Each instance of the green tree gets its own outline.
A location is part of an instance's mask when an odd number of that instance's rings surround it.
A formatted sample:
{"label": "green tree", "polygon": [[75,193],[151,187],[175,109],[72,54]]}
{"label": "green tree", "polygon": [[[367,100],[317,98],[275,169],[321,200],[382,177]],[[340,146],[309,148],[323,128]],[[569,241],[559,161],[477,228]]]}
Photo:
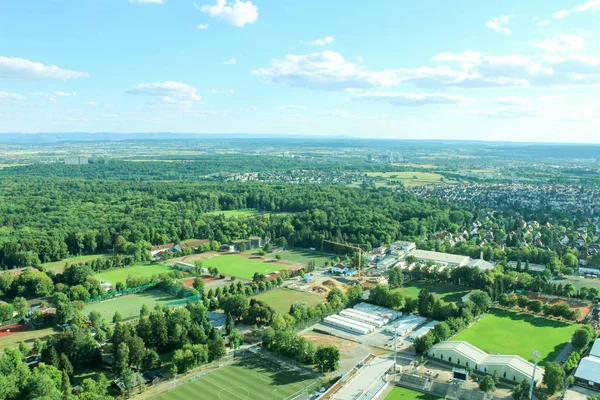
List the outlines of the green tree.
{"label": "green tree", "polygon": [[553,394],[560,390],[563,387],[565,379],[565,372],[561,365],[551,362],[545,365],[545,371],[543,379],[543,383],[547,386],[549,393]]}
{"label": "green tree", "polygon": [[13,301],[13,307],[14,311],[18,313],[19,318],[24,318],[26,315],[28,311],[28,307],[26,299],[23,297],[15,297]]}
{"label": "green tree", "polygon": [[571,342],[575,348],[580,351],[584,349],[590,342],[593,338],[593,330],[588,328],[587,326],[583,326],[578,328],[573,335]]}
{"label": "green tree", "polygon": [[72,365],[67,355],[68,354],[62,353],[60,357],[60,370],[67,374],[68,377],[72,379],[73,375],[74,370]]}
{"label": "green tree", "polygon": [[125,371],[129,369],[129,349],[126,343],[120,343],[116,352],[113,362],[112,368],[115,375],[119,377],[123,375]]}
{"label": "green tree", "polygon": [[515,386],[512,392],[512,397],[516,400],[523,400],[528,399],[529,395],[529,393],[530,383],[526,380],[524,380]]}
{"label": "green tree", "polygon": [[317,348],[314,356],[314,360],[315,364],[322,368],[323,371],[333,371],[339,369],[340,351],[336,346],[332,345],[322,345]]}
{"label": "green tree", "polygon": [[496,388],[496,383],[491,375],[487,375],[480,381],[479,386],[480,390],[487,394],[489,394],[495,392]]}

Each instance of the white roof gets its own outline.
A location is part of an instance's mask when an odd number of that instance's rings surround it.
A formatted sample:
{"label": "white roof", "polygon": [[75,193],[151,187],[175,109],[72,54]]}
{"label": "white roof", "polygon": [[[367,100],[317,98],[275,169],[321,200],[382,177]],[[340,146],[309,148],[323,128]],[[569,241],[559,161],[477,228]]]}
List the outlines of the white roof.
{"label": "white roof", "polygon": [[466,256],[450,254],[430,251],[422,250],[414,250],[410,252],[410,255],[416,257],[417,259],[421,259],[430,261],[460,265],[465,265],[470,259],[470,257]]}
{"label": "white roof", "polygon": [[582,359],[575,373],[575,377],[580,379],[590,381],[596,383],[600,383],[600,358],[591,356],[592,357],[586,357]]}
{"label": "white roof", "polygon": [[[527,376],[532,377],[534,369],[534,365],[530,362],[526,360],[519,356],[511,355],[490,355],[483,361],[480,367],[495,365],[505,365],[511,367],[511,368],[520,372]],[[536,375],[535,379],[540,380],[543,378],[544,370],[538,366],[536,370]]]}
{"label": "white roof", "polygon": [[394,360],[375,358],[364,367],[353,377],[351,381],[345,384],[346,385],[333,395],[332,399],[339,400],[351,400],[356,399],[358,395],[362,394],[365,388],[369,388],[377,382],[394,364]]}
{"label": "white roof", "polygon": [[488,354],[480,349],[464,341],[447,341],[445,342],[441,342],[433,346],[431,350],[451,350],[456,352],[478,365],[485,360]]}
{"label": "white roof", "polygon": [[468,265],[473,267],[477,267],[481,270],[489,270],[494,268],[493,264],[487,261],[479,259],[475,260],[471,260],[468,264]]}
{"label": "white roof", "polygon": [[596,339],[590,351],[590,356],[594,356],[600,358],[600,339]]}

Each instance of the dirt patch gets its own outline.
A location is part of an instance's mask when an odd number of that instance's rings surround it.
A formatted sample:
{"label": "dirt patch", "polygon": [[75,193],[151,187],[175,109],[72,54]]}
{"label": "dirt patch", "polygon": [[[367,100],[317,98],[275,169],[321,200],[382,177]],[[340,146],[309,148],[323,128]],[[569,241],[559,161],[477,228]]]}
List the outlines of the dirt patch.
{"label": "dirt patch", "polygon": [[195,261],[197,261],[205,259],[210,258],[216,255],[225,254],[219,252],[209,251],[211,252],[207,252],[198,254],[194,254],[175,259],[168,260],[170,261],[179,262],[183,262],[192,264]]}
{"label": "dirt patch", "polygon": [[266,263],[270,264],[279,265],[287,267],[291,270],[295,270],[294,271],[302,269],[302,267],[289,263],[283,261],[268,259],[266,259],[262,257],[250,254],[247,254],[237,253],[236,256],[255,260],[261,260]]}
{"label": "dirt patch", "polygon": [[581,303],[565,301],[560,299],[555,299],[550,302],[551,305],[555,305],[559,304],[564,303],[568,304],[571,309],[575,310],[577,309],[581,310],[582,315],[583,316],[577,320],[580,321],[584,320],[587,316],[592,310],[589,306]]}
{"label": "dirt patch", "polygon": [[9,325],[1,327],[0,330],[0,337],[3,337],[11,335],[17,333],[27,331],[32,329],[28,325],[20,324],[12,324],[14,325]]}

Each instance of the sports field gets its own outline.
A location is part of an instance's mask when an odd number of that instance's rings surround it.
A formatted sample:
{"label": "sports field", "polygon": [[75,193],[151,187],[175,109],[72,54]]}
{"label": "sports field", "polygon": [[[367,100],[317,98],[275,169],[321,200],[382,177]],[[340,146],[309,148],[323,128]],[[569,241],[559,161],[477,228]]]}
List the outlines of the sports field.
{"label": "sports field", "polygon": [[123,268],[117,268],[95,274],[97,279],[104,282],[108,282],[114,285],[118,282],[124,283],[129,275],[137,277],[150,277],[172,270],[167,265],[161,264],[146,264],[142,265],[136,265]]}
{"label": "sports field", "polygon": [[292,262],[293,263],[307,265],[309,261],[313,261],[316,263],[316,267],[319,268],[324,267],[325,262],[334,260],[336,258],[328,254],[316,251],[307,250],[303,249],[291,249],[289,250],[279,251],[272,253],[267,256],[268,258],[275,259],[276,254],[281,255],[282,261]]}
{"label": "sports field", "polygon": [[8,335],[3,335],[0,338],[0,350],[15,348],[17,348],[21,342],[25,342],[30,346],[36,338],[43,338],[56,333],[53,328],[45,328],[43,329],[33,330],[29,330],[18,332]]}
{"label": "sports field", "polygon": [[223,214],[224,216],[228,218],[235,217],[250,217],[256,215],[261,214],[258,210],[254,209],[243,209],[239,210],[231,210],[215,211],[204,213],[206,214],[215,215],[219,215]]}
{"label": "sports field", "polygon": [[519,355],[525,359],[533,362],[532,349],[538,350],[541,355],[539,364],[543,366],[547,363],[555,360],[564,346],[569,342],[578,325],[565,323],[532,316],[511,311],[494,309],[469,328],[452,338],[453,341],[465,341],[489,353],[509,355]]}
{"label": "sports field", "polygon": [[171,295],[156,289],[152,289],[143,292],[117,297],[106,301],[88,304],[84,308],[84,312],[88,314],[93,311],[98,311],[104,316],[107,321],[112,321],[112,318],[117,310],[125,320],[139,315],[140,309],[144,303],[151,311],[157,302],[163,303],[179,299]]}
{"label": "sports field", "polygon": [[418,298],[419,290],[426,289],[444,301],[449,302],[460,302],[462,297],[469,293],[472,289],[465,288],[460,286],[441,283],[434,283],[415,281],[411,281],[401,288],[397,289],[406,297]]}
{"label": "sports field", "polygon": [[60,261],[51,262],[42,264],[41,265],[45,270],[52,271],[58,273],[62,272],[64,270],[65,264],[73,264],[82,263],[100,258],[107,257],[101,254],[97,254],[95,255],[88,255],[68,258]]}
{"label": "sports field", "polygon": [[228,400],[283,400],[297,393],[299,394],[316,381],[306,374],[302,374],[295,370],[286,369],[285,365],[276,363],[252,356],[240,360],[235,364],[207,374],[174,389],[152,398],[158,400],[178,400],[201,399]]}
{"label": "sports field", "polygon": [[439,397],[414,391],[404,388],[399,387],[395,387],[385,398],[385,400],[434,400],[439,399]]}
{"label": "sports field", "polygon": [[227,254],[225,255],[219,255],[203,260],[202,263],[203,268],[216,267],[219,271],[221,273],[245,279],[251,280],[254,273],[258,272],[266,275],[276,271],[288,270],[290,267],[258,258],[249,258],[233,254]]}
{"label": "sports field", "polygon": [[412,172],[377,172],[367,173],[367,175],[385,179],[391,182],[402,182],[406,187],[415,186],[419,186],[433,184],[453,184],[457,182],[443,177],[443,175],[435,173],[425,172]]}
{"label": "sports field", "polygon": [[324,297],[318,294],[310,293],[288,289],[275,289],[255,296],[252,298],[263,301],[269,305],[278,312],[282,314],[287,314],[292,304],[299,301],[307,303],[310,306],[314,306],[325,301]]}

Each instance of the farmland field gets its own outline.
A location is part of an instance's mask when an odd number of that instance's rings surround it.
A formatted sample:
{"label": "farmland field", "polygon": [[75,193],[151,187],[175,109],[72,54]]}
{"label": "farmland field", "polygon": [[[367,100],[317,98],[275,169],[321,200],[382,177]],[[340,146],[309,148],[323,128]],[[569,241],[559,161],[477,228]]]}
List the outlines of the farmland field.
{"label": "farmland field", "polygon": [[118,297],[108,300],[100,302],[88,304],[84,307],[84,312],[88,314],[93,311],[97,311],[101,313],[107,321],[112,321],[112,318],[117,310],[125,320],[139,315],[140,309],[144,303],[151,311],[157,302],[163,303],[179,299],[171,295],[157,289],[153,289],[142,292]]}
{"label": "farmland field", "polygon": [[136,277],[150,277],[166,272],[171,271],[170,267],[163,264],[146,264],[142,265],[136,265],[123,268],[117,268],[101,272],[96,274],[95,277],[101,281],[110,283],[114,285],[118,282],[125,282],[128,276],[132,275]]}
{"label": "farmland field", "polygon": [[300,264],[306,265],[310,261],[314,261],[317,268],[324,266],[325,262],[333,260],[335,257],[326,253],[315,251],[308,250],[304,249],[291,249],[289,250],[278,251],[268,255],[267,257],[274,259],[276,254],[281,255],[283,261]]}
{"label": "farmland field", "polygon": [[275,271],[288,270],[290,267],[261,259],[248,258],[233,254],[229,254],[211,257],[202,261],[203,268],[216,267],[219,271],[221,273],[245,279],[251,280],[254,273],[258,272],[265,275],[269,274]]}
{"label": "farmland field", "polygon": [[407,172],[377,172],[367,173],[370,177],[382,178],[392,182],[402,182],[406,186],[419,186],[433,184],[453,184],[457,182],[447,179],[445,179],[443,175],[435,173],[425,172],[414,172],[411,171]]}
{"label": "farmland field", "polygon": [[214,399],[219,400],[283,400],[294,394],[302,391],[315,382],[309,375],[300,373],[295,370],[284,369],[286,366],[256,357],[247,357],[230,366],[224,367],[176,388],[152,398],[158,400]]}
{"label": "farmland field", "polygon": [[385,398],[385,400],[434,400],[439,399],[439,397],[414,391],[409,389],[399,387],[395,387]]}
{"label": "farmland field", "polygon": [[309,307],[319,304],[325,301],[324,297],[318,294],[313,294],[295,290],[287,289],[275,289],[255,296],[252,298],[263,301],[269,305],[278,312],[282,314],[287,314],[292,304],[298,301],[307,303]]}
{"label": "farmland field", "polygon": [[207,214],[214,215],[218,215],[222,214],[226,217],[228,218],[233,217],[249,217],[260,214],[262,213],[255,209],[242,209],[240,210],[231,210],[215,211],[204,213]]}
{"label": "farmland field", "polygon": [[60,273],[64,270],[65,264],[73,264],[82,263],[100,258],[104,258],[106,256],[101,254],[97,254],[95,255],[88,255],[76,257],[73,257],[58,261],[41,264],[41,265],[45,270],[52,271],[56,273]]}
{"label": "farmland field", "polygon": [[403,296],[408,297],[417,298],[420,290],[426,289],[444,301],[449,302],[460,302],[462,297],[469,293],[472,290],[460,286],[441,283],[432,283],[416,281],[410,281],[404,286],[398,289],[402,294]]}
{"label": "farmland field", "polygon": [[538,350],[541,355],[539,364],[543,366],[547,363],[555,360],[564,346],[569,342],[578,325],[565,323],[515,312],[494,309],[469,328],[452,338],[453,341],[465,341],[489,353],[509,355],[519,355],[525,359],[533,362],[532,349]]}

